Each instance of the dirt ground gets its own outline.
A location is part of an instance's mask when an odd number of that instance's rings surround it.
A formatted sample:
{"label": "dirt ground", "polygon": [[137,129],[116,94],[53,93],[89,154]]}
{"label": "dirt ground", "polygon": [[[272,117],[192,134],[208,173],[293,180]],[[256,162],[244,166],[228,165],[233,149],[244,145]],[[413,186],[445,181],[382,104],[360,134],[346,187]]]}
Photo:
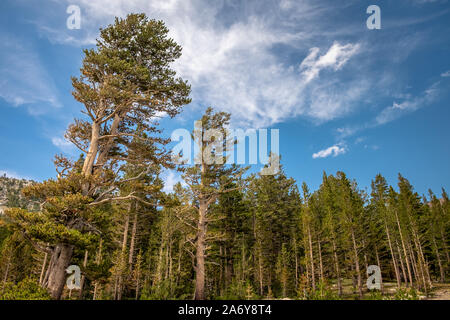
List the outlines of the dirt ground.
{"label": "dirt ground", "polygon": [[[428,297],[419,294],[419,298],[422,300],[450,300],[450,283],[441,284],[439,283],[433,283],[433,288]],[[356,293],[352,286],[351,280],[347,279],[343,279],[343,287],[344,299],[357,299]],[[395,282],[383,282],[384,289],[385,293],[389,295],[393,295],[397,290],[397,286]],[[337,287],[335,283],[333,286],[334,291],[337,291]],[[365,290],[365,294],[367,294],[367,290]]]}
{"label": "dirt ground", "polygon": [[434,286],[431,297],[430,297],[424,300],[450,300],[450,284],[434,284]]}

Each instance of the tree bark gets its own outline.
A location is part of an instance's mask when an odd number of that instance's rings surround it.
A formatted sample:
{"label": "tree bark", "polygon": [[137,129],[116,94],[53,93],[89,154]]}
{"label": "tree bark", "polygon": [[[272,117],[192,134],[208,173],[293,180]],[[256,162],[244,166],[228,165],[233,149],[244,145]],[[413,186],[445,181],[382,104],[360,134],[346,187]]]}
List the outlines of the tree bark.
{"label": "tree bark", "polygon": [[123,289],[123,274],[126,269],[126,251],[128,240],[129,223],[131,211],[132,211],[132,202],[130,202],[125,222],[123,234],[122,245],[119,261],[119,269],[116,282],[115,291],[115,299],[117,300],[121,300],[122,293]]}
{"label": "tree bark", "polygon": [[130,245],[129,257],[128,261],[130,268],[130,272],[132,269],[133,261],[135,246],[137,230],[138,218],[137,212],[135,212],[134,217],[131,236]]}
{"label": "tree bark", "polygon": [[[376,256],[377,264],[381,271],[381,264],[379,256],[379,254],[377,246],[375,246],[375,250]],[[384,287],[383,282],[382,275],[380,272],[380,290],[382,294],[384,291]]]}
{"label": "tree bark", "polygon": [[58,250],[55,250],[54,255],[54,262],[52,266],[50,271],[48,280],[47,287],[53,299],[59,300],[61,297],[64,288],[66,276],[66,270],[70,263],[73,252],[73,246],[65,244],[59,244],[57,247]]}
{"label": "tree bark", "polygon": [[337,279],[338,291],[338,295],[341,296],[343,292],[341,277],[340,269],[339,264],[335,239],[334,238],[332,242],[333,246],[333,251],[335,266],[336,273]]}
{"label": "tree bark", "polygon": [[447,264],[448,262],[450,265],[450,260],[448,248],[446,239],[444,230],[441,228],[440,230],[442,242],[443,242],[443,248],[446,255],[447,260]]}
{"label": "tree bark", "polygon": [[427,261],[425,259],[424,252],[423,254],[422,244],[418,235],[416,239],[417,239],[418,250],[419,260],[421,260],[422,261],[424,274],[425,280],[425,286],[428,287],[427,289],[426,287],[426,293],[428,293],[428,289],[429,288],[430,289],[432,288],[432,284]]}
{"label": "tree bark", "polygon": [[400,238],[404,254],[409,278],[410,284],[412,288],[413,284],[411,269],[409,262],[408,256],[406,250],[405,241],[404,241],[401,228],[397,212],[394,209],[397,224],[400,236]]}
{"label": "tree bark", "polygon": [[391,240],[389,229],[386,222],[385,221],[385,226],[388,242],[389,247],[391,254],[393,264],[397,282],[397,287],[400,288],[401,286],[401,281],[399,272],[395,256],[392,245]]}
{"label": "tree bark", "polygon": [[[85,177],[86,177],[92,174],[92,171],[96,157],[98,152],[98,148],[100,133],[100,126],[97,122],[93,122],[92,126],[91,137],[88,153],[86,154],[86,158],[83,164],[82,172]],[[84,191],[83,189],[83,193],[87,193],[86,187]]]}
{"label": "tree bark", "polygon": [[[96,262],[98,266],[101,262],[102,258],[102,239],[100,239],[99,245],[99,249],[98,249],[96,257]],[[94,288],[93,300],[96,300],[97,298],[98,293],[99,285],[98,281],[95,281]]]}
{"label": "tree bark", "polygon": [[320,275],[320,280],[322,283],[323,286],[324,278],[323,264],[322,257],[321,242],[319,238],[318,242],[319,258]]}
{"label": "tree bark", "polygon": [[401,252],[401,250],[397,241],[396,239],[396,245],[399,258],[401,268],[403,276],[403,280],[404,280],[406,286],[408,286],[408,278],[404,264]]}
{"label": "tree bark", "polygon": [[359,296],[361,299],[363,295],[362,292],[362,285],[360,268],[358,255],[355,236],[353,229],[352,229],[351,233],[353,246],[354,256],[355,267],[355,271],[357,276],[357,283]]}
{"label": "tree bark", "polygon": [[200,199],[199,204],[199,215],[197,235],[196,250],[196,263],[195,270],[196,274],[195,285],[195,293],[194,300],[205,300],[205,241],[207,228],[206,223],[206,218],[208,206],[206,199]]}
{"label": "tree bark", "polygon": [[44,278],[46,264],[48,256],[48,255],[47,251],[44,256],[44,260],[42,266],[40,275],[39,284],[42,285]]}
{"label": "tree bark", "polygon": [[11,264],[10,262],[10,258],[9,261],[8,261],[4,276],[3,281],[2,287],[2,291],[4,290],[7,280],[8,280],[9,270]]}
{"label": "tree bark", "polygon": [[314,261],[313,250],[311,234],[310,227],[308,224],[308,236],[309,250],[311,269],[311,271],[312,287],[314,291],[316,289],[315,278],[315,272]]}
{"label": "tree bark", "polygon": [[443,267],[443,265],[441,260],[440,255],[436,241],[435,237],[433,237],[433,246],[438,263],[439,268],[440,272],[440,282],[443,283],[445,282],[445,273]]}
{"label": "tree bark", "polygon": [[[85,281],[85,277],[84,273],[81,277],[80,284],[79,299],[82,299],[83,292]],[[86,268],[88,259],[88,250],[85,250],[85,254],[83,262],[83,267]]]}
{"label": "tree bark", "polygon": [[264,291],[263,284],[263,270],[262,251],[262,247],[261,240],[262,239],[258,238],[258,267],[259,291],[261,296],[262,296]]}

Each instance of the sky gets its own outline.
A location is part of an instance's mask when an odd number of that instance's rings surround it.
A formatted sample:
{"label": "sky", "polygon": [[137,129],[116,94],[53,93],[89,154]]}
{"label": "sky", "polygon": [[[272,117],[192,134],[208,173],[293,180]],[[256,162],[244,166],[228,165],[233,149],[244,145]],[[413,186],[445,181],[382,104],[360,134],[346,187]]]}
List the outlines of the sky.
{"label": "sky", "polygon": [[[161,124],[167,137],[177,128],[192,130],[194,122],[208,106],[232,113],[232,128],[278,129],[281,160],[284,170],[300,184],[304,181],[314,190],[320,185],[323,171],[332,174],[342,170],[363,188],[370,188],[370,183],[377,173],[383,174],[391,185],[396,185],[398,172],[409,179],[419,194],[427,193],[429,188],[439,194],[442,187],[450,190],[450,125],[450,0],[347,0],[343,1],[323,0],[151,0],[1,0],[0,9],[0,174],[41,181],[56,176],[52,161],[55,154],[62,153],[73,158],[78,157],[75,148],[64,139],[64,131],[73,118],[80,117],[81,106],[71,95],[71,76],[78,76],[83,56],[82,48],[94,48],[99,28],[113,22],[115,16],[124,17],[129,13],[146,13],[150,18],[163,19],[170,31],[170,36],[183,47],[182,57],[172,65],[178,74],[192,85],[192,102],[175,119],[164,119]],[[368,29],[366,22],[371,15],[366,8],[375,4],[381,9],[381,29]],[[80,29],[68,29],[67,21],[71,14],[66,11],[71,4],[80,7]],[[167,191],[180,179],[176,172],[164,172]],[[251,169],[256,172],[261,166],[255,166]]]}

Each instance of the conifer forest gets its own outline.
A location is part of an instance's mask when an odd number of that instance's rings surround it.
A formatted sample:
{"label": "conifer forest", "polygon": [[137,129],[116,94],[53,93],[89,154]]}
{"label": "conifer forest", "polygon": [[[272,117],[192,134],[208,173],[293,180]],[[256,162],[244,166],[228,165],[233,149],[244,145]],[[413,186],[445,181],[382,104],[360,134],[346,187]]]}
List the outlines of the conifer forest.
{"label": "conifer forest", "polygon": [[[78,150],[76,158],[59,153],[53,158],[54,176],[41,182],[4,176],[0,177],[0,300],[77,300],[372,300],[431,299],[449,287],[450,200],[447,191],[419,193],[405,175],[398,173],[397,181],[391,185],[381,172],[373,177],[370,187],[363,187],[351,176],[342,171],[320,172],[322,179],[319,188],[312,188],[306,183],[288,176],[282,154],[270,153],[265,169],[277,162],[278,169],[269,173],[252,169],[251,165],[229,163],[222,147],[233,148],[238,141],[228,134],[234,115],[214,106],[207,108],[188,132],[204,156],[192,162],[177,161],[183,154],[174,155],[170,138],[159,120],[162,114],[166,121],[175,121],[182,111],[189,112],[193,86],[172,68],[184,52],[182,46],[173,40],[165,23],[144,14],[129,14],[101,28],[94,47],[84,50],[80,71],[71,78],[73,99],[80,105],[80,112],[67,127],[64,138]],[[171,170],[181,177],[170,192],[165,189],[167,181],[162,176],[163,170]],[[207,134],[211,129],[225,139],[218,142]]]}

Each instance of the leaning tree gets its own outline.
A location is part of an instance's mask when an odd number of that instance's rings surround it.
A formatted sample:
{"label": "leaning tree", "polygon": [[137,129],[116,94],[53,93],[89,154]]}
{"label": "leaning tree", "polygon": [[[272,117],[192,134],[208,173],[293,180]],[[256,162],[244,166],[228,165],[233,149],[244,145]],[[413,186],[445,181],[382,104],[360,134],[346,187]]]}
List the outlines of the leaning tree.
{"label": "leaning tree", "polygon": [[[104,207],[112,201],[123,201],[134,200],[149,203],[142,195],[131,191],[127,194],[118,193],[120,187],[147,174],[147,170],[135,170],[140,173],[132,177],[121,174],[124,164],[131,164],[144,168],[155,165],[170,166],[169,152],[163,148],[169,141],[162,138],[158,126],[158,117],[165,116],[175,117],[189,101],[190,86],[184,80],[176,77],[176,73],[171,67],[171,63],[180,57],[182,48],[173,40],[168,37],[168,30],[162,21],[150,20],[143,14],[130,14],[125,19],[116,18],[114,24],[102,29],[95,48],[84,50],[84,58],[80,77],[72,77],[73,97],[83,105],[82,118],[73,120],[65,135],[82,153],[79,160],[74,162],[62,156],[57,156],[55,162],[58,174],[57,179],[51,179],[24,189],[25,195],[42,200],[40,213],[33,213],[14,208],[8,212],[13,224],[29,239],[38,250],[45,252],[51,256],[43,282],[55,300],[61,297],[65,281],[65,270],[70,263],[75,249],[83,250],[101,237],[103,224],[108,217]],[[147,143],[136,144],[137,139]]]}

